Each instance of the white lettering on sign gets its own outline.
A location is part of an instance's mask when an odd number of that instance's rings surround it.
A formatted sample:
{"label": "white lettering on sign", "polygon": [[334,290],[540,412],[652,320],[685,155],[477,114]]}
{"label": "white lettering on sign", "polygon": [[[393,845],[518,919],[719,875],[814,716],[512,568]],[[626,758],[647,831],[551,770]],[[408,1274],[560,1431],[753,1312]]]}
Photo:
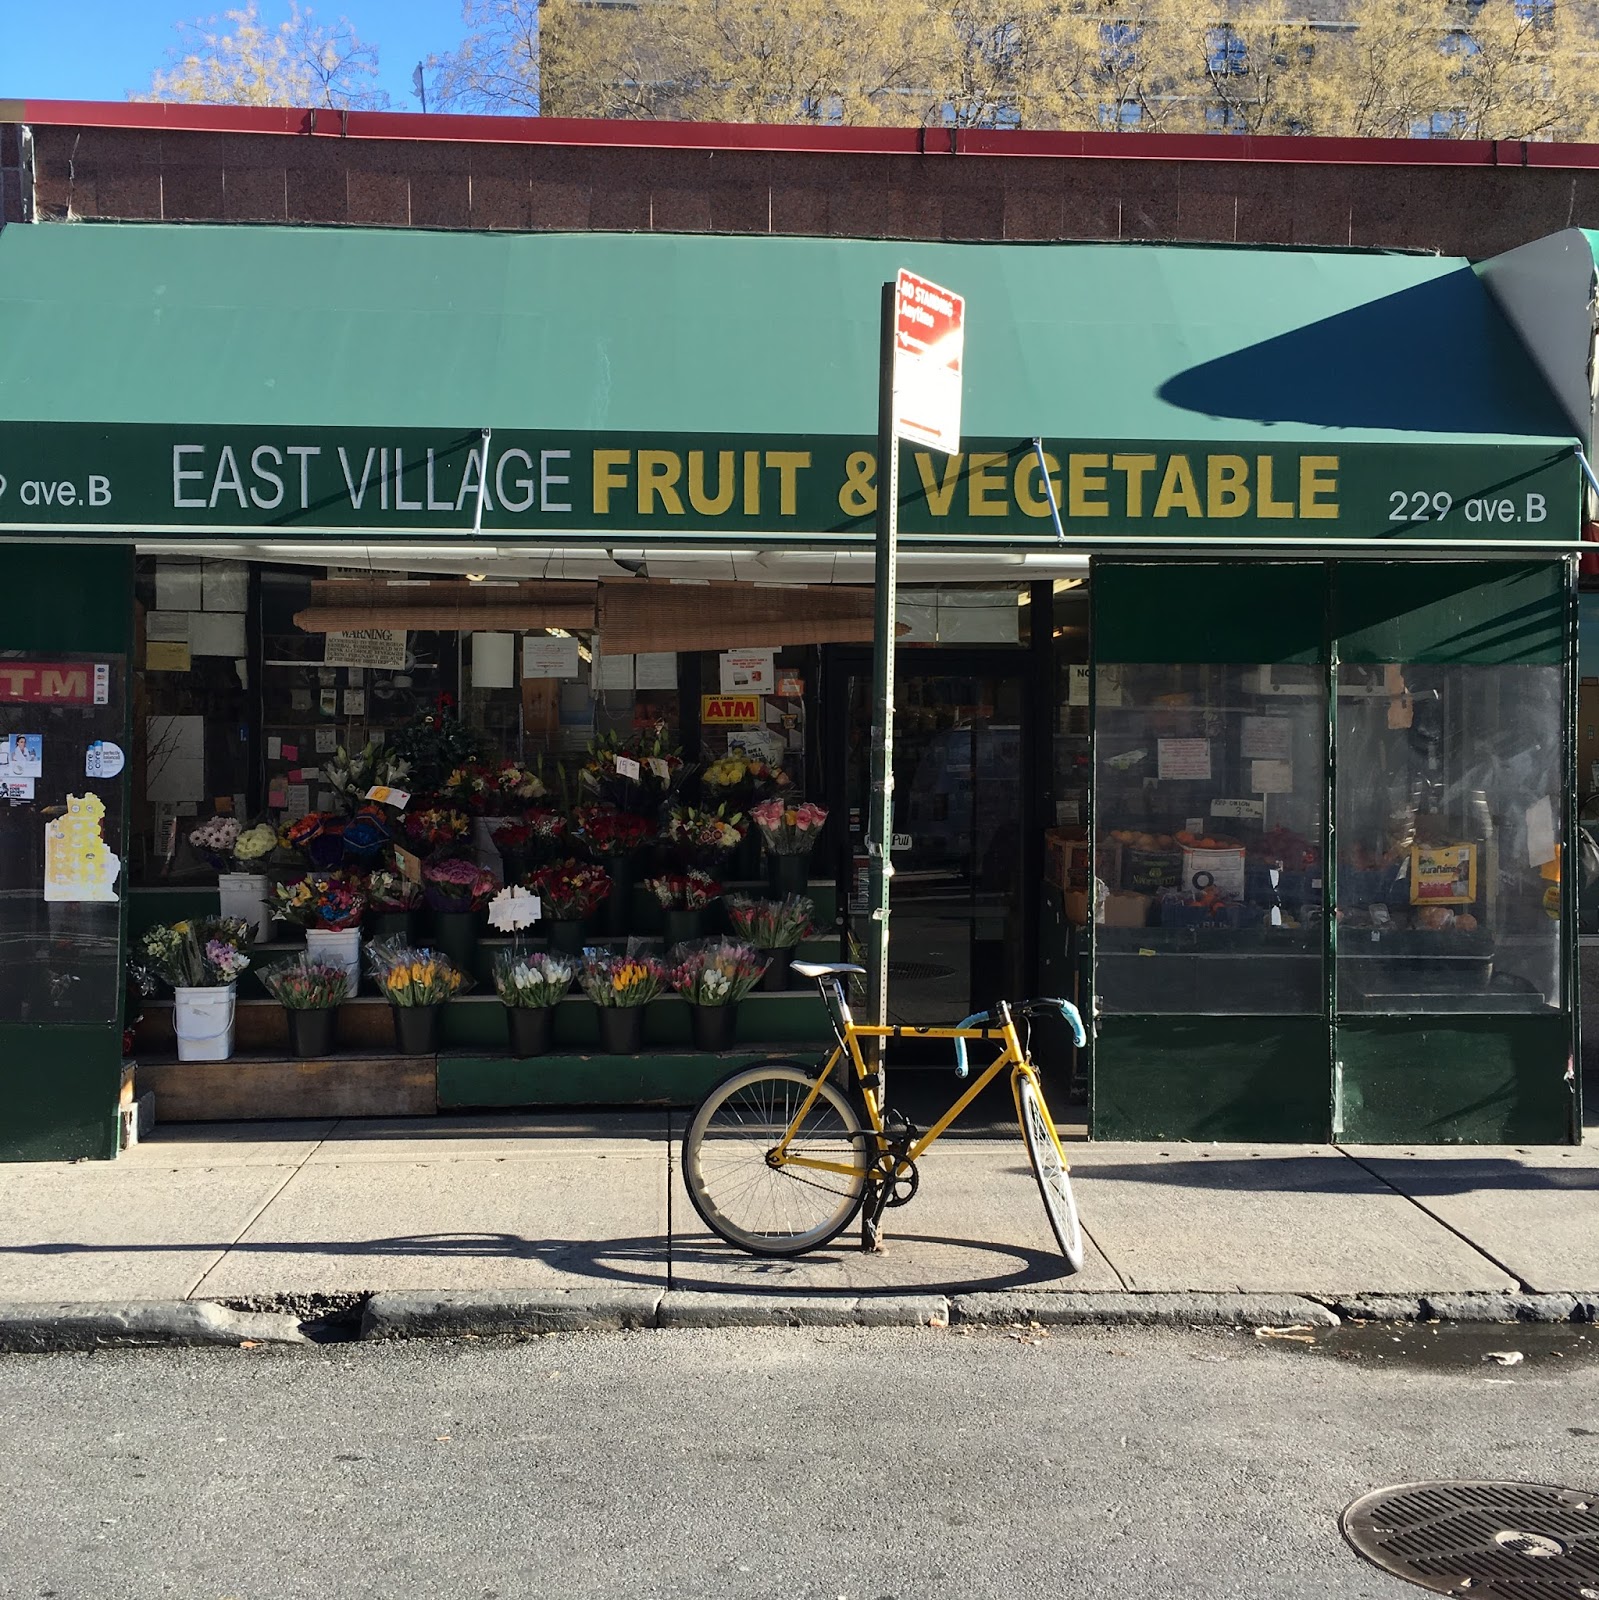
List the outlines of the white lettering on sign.
{"label": "white lettering on sign", "polygon": [[895,436],[952,454],[960,450],[961,382],[964,348],[964,298],[902,268],[896,278],[896,319],[893,376],[893,424]]}

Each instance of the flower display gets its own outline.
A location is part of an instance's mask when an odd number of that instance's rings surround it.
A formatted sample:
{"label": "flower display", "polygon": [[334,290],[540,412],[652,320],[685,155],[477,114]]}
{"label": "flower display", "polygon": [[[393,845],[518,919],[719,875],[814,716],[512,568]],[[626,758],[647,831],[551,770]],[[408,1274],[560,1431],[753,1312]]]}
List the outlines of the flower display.
{"label": "flower display", "polygon": [[501,763],[494,775],[494,784],[499,800],[509,809],[520,811],[535,801],[544,798],[547,793],[546,785],[536,771],[514,761],[507,760]]}
{"label": "flower display", "polygon": [[793,787],[793,779],[785,770],[760,757],[740,752],[733,752],[711,763],[701,774],[701,786],[712,797],[727,797],[737,794],[782,794]]}
{"label": "flower display", "polygon": [[342,864],[344,852],[343,835],[346,819],[333,814],[316,812],[308,814],[285,825],[280,834],[280,841],[286,848],[299,854],[313,866],[325,870],[335,869]]}
{"label": "flower display", "polygon": [[[653,811],[666,797],[675,792],[692,769],[684,762],[680,749],[672,743],[665,727],[658,725],[651,730],[623,738],[614,732],[598,735],[588,746],[588,758],[578,775],[581,788],[603,801],[628,811]],[[638,771],[636,776],[617,767],[621,758],[636,764]]]}
{"label": "flower display", "polygon": [[431,949],[413,947],[402,941],[381,941],[368,951],[368,968],[385,998],[398,1007],[418,1007],[443,1003],[468,986],[468,981],[447,957]]}
{"label": "flower display", "polygon": [[341,746],[336,748],[334,756],[322,766],[321,773],[339,811],[353,813],[359,809],[368,790],[376,785],[405,789],[411,773],[410,764],[374,739],[357,752],[351,753]]}
{"label": "flower display", "polygon": [[759,949],[778,949],[794,947],[811,934],[815,912],[814,902],[806,896],[791,895],[779,900],[758,899],[734,894],[727,899],[728,916],[737,934]]}
{"label": "flower display", "polygon": [[713,811],[684,806],[671,809],[662,835],[673,845],[690,852],[726,852],[735,849],[743,839],[745,830],[743,813],[729,812],[724,805]]}
{"label": "flower display", "polygon": [[413,910],[422,904],[422,886],[394,870],[381,869],[371,873],[366,882],[366,891],[369,908],[376,912],[391,913]]}
{"label": "flower display", "polygon": [[496,771],[486,763],[474,761],[453,767],[441,781],[436,792],[438,798],[464,810],[472,815],[484,815],[491,811],[500,794]]}
{"label": "flower display", "polygon": [[234,858],[241,865],[249,865],[263,861],[278,847],[278,831],[269,823],[264,822],[242,831],[236,840],[233,848]]}
{"label": "flower display", "polygon": [[769,964],[751,945],[736,940],[722,939],[684,947],[677,952],[668,978],[672,985],[691,1005],[720,1006],[737,1003],[753,990]]}
{"label": "flower display", "polygon": [[667,981],[667,968],[658,960],[649,956],[612,954],[597,950],[587,950],[584,957],[578,980],[585,993],[596,1005],[604,1007],[635,1007],[645,1005],[661,993]]}
{"label": "flower display", "polygon": [[529,954],[503,950],[496,953],[493,962],[493,974],[496,990],[503,1004],[514,1008],[539,1009],[555,1005],[567,994],[578,971],[578,963],[556,954]]}
{"label": "flower display", "polygon": [[592,915],[610,892],[610,877],[604,868],[594,864],[568,860],[538,870],[529,875],[526,885],[539,895],[545,919],[561,921],[580,921]]}
{"label": "flower display", "polygon": [[345,858],[360,861],[369,861],[378,855],[391,841],[392,829],[381,808],[370,804],[364,804],[343,826],[342,839]]}
{"label": "flower display", "polygon": [[188,842],[212,868],[220,872],[228,869],[241,831],[239,820],[230,816],[215,816],[189,833]]}
{"label": "flower display", "polygon": [[421,855],[441,854],[462,844],[471,832],[471,821],[465,813],[452,807],[431,806],[404,814],[402,826],[407,842]]}
{"label": "flower display", "polygon": [[320,931],[344,931],[358,926],[367,908],[367,895],[359,880],[332,874],[311,874],[294,882],[273,885],[271,893],[273,919]]}
{"label": "flower display", "polygon": [[345,968],[316,962],[302,958],[263,969],[258,974],[263,987],[288,1010],[326,1010],[337,1006],[349,997],[349,977]]}
{"label": "flower display", "polygon": [[462,723],[456,714],[452,697],[441,693],[432,708],[389,735],[388,748],[392,757],[407,763],[408,779],[404,787],[421,794],[435,794],[453,771],[478,760],[480,755],[478,735]]}
{"label": "flower display", "polygon": [[611,805],[597,804],[580,806],[575,815],[574,834],[592,855],[603,857],[627,856],[636,852],[653,838],[656,830],[644,817],[622,811]]}
{"label": "flower display", "polygon": [[435,910],[460,912],[482,910],[499,887],[492,873],[460,856],[427,861],[423,866],[423,893],[426,904]]}
{"label": "flower display", "polygon": [[750,815],[760,829],[768,851],[776,855],[803,855],[811,850],[829,814],[825,808],[807,801],[792,806],[778,799],[770,799],[753,806]]}
{"label": "flower display", "polygon": [[218,917],[182,921],[150,928],[140,940],[138,962],[145,970],[172,987],[219,987],[234,981],[251,963],[242,948],[250,936],[250,924],[242,920]]}
{"label": "flower display", "polygon": [[646,880],[645,886],[655,897],[665,911],[691,911],[705,909],[723,895],[723,886],[713,875],[699,868],[691,868],[682,874],[665,874]]}

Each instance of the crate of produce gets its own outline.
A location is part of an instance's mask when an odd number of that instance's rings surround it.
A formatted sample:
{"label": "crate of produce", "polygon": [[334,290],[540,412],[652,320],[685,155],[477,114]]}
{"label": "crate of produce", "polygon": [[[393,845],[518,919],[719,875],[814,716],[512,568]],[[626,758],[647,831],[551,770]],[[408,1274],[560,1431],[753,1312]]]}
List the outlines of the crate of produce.
{"label": "crate of produce", "polygon": [[1180,851],[1172,849],[1129,847],[1124,850],[1123,886],[1130,891],[1154,895],[1165,889],[1179,887],[1182,882],[1183,857]]}
{"label": "crate of produce", "polygon": [[1196,929],[1211,928],[1236,930],[1259,922],[1263,919],[1260,909],[1235,901],[1209,902],[1188,900],[1176,895],[1166,895],[1160,901],[1159,918],[1161,927],[1179,929]]}
{"label": "crate of produce", "polygon": [[1246,854],[1242,846],[1216,848],[1204,847],[1187,847],[1182,851],[1180,885],[1185,889],[1211,887],[1227,898],[1243,900],[1246,889]]}

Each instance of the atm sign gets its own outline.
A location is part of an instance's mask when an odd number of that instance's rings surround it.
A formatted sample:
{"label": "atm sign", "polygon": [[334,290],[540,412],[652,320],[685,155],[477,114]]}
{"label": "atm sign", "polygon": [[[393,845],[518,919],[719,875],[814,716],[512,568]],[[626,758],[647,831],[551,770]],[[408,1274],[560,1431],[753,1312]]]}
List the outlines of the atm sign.
{"label": "atm sign", "polygon": [[60,663],[0,660],[0,704],[35,704],[105,705],[109,702],[110,665],[79,662]]}
{"label": "atm sign", "polygon": [[710,695],[702,697],[701,721],[703,726],[741,727],[761,725],[761,696],[733,694],[729,695]]}

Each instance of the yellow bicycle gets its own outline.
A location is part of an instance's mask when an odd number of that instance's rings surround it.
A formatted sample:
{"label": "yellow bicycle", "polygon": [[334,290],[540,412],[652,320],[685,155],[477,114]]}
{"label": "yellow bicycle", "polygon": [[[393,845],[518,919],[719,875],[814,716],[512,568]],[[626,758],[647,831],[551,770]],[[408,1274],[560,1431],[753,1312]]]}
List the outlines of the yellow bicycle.
{"label": "yellow bicycle", "polygon": [[[818,983],[838,1042],[822,1066],[777,1058],[742,1069],[712,1089],[696,1110],[684,1136],[683,1171],[689,1197],[706,1226],[729,1243],[757,1255],[790,1257],[824,1246],[861,1214],[864,1247],[875,1246],[884,1209],[909,1202],[918,1188],[917,1161],[994,1078],[1009,1066],[1018,1119],[1049,1222],[1071,1273],[1083,1266],[1084,1242],[1065,1155],[1009,1004],[946,1028],[859,1025],[850,1014],[844,982],[864,970],[856,965],[796,962],[791,970]],[[924,1132],[882,1105],[883,1075],[867,1065],[860,1041],[872,1038],[948,1039],[955,1042],[957,1076],[968,1076],[967,1041],[998,1041],[1002,1050],[932,1128]],[[1066,1019],[1080,1047],[1087,1041],[1079,1011],[1065,1000],[1041,999],[1023,1002],[1015,1010],[1025,1022],[1048,1011]],[[851,1097],[848,1060],[858,1094]]]}

